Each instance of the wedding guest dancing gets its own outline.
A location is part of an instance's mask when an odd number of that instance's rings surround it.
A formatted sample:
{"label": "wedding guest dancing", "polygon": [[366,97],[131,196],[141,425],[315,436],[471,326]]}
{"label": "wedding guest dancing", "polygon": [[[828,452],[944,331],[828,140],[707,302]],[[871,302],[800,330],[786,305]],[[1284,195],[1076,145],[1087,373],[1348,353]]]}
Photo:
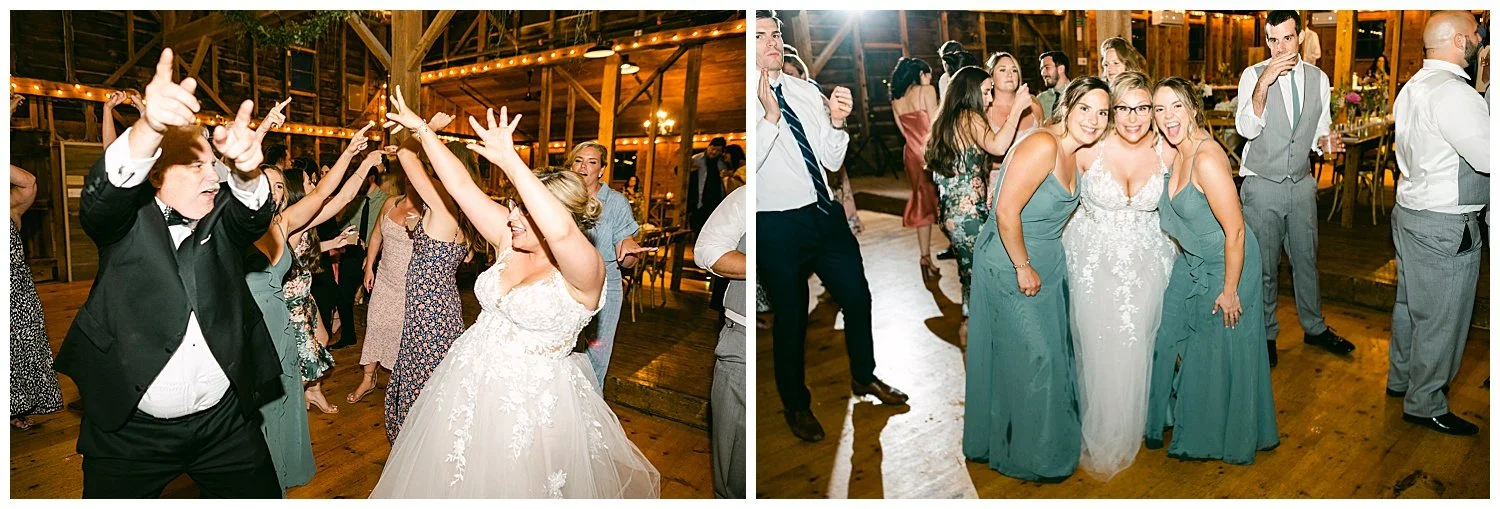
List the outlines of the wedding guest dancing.
{"label": "wedding guest dancing", "polygon": [[937,190],[931,174],[927,171],[925,158],[926,148],[931,132],[932,120],[937,118],[940,106],[936,90],[932,83],[932,70],[926,62],[918,58],[902,57],[893,70],[889,85],[893,115],[905,141],[903,147],[903,164],[911,189],[910,199],[906,203],[902,219],[903,227],[915,229],[917,233],[921,274],[924,280],[935,277],[941,274],[931,259],[931,226],[937,222]]}
{"label": "wedding guest dancing", "polygon": [[306,407],[315,403],[322,410],[328,406],[318,385],[304,386],[308,368],[326,368],[322,363],[323,350],[314,343],[312,327],[318,313],[297,306],[311,304],[306,292],[308,285],[306,270],[297,270],[298,261],[292,242],[312,225],[330,217],[354,198],[365,175],[379,164],[379,152],[373,152],[362,161],[355,175],[334,194],[351,161],[367,144],[367,126],[355,133],[326,178],[310,193],[303,185],[300,172],[290,178],[270,164],[262,167],[271,188],[271,198],[277,209],[271,227],[256,243],[247,260],[247,268],[263,267],[247,273],[247,283],[262,313],[279,357],[282,371],[280,382],[286,394],[261,408],[263,430],[283,489],[303,485],[310,481],[316,470],[310,438]]}
{"label": "wedding guest dancing", "polygon": [[621,270],[633,267],[638,260],[638,254],[655,249],[642,248],[633,237],[640,229],[634,218],[630,205],[623,195],[602,183],[608,152],[604,146],[596,141],[586,141],[574,147],[567,158],[572,170],[581,177],[589,193],[601,203],[602,209],[596,225],[586,232],[590,240],[605,262],[605,305],[595,318],[597,337],[589,339],[587,349],[588,357],[593,369],[597,388],[602,396],[623,300]]}
{"label": "wedding guest dancing", "polygon": [[158,497],[165,485],[186,472],[206,498],[276,498],[281,492],[264,437],[256,425],[258,407],[282,394],[278,356],[244,280],[243,255],[268,228],[274,211],[259,167],[262,157],[259,139],[248,126],[254,103],[245,100],[230,124],[216,128],[210,137],[193,122],[200,106],[194,95],[196,80],[173,80],[173,51],[164,49],[145,92],[141,118],[108,147],[86,176],[80,203],[80,220],[85,233],[99,246],[101,270],[69,330],[57,360],[57,370],[72,377],[87,402],[76,448],[82,456],[84,498]]}
{"label": "wedding guest dancing", "polygon": [[1152,129],[1152,85],[1144,74],[1125,70],[1110,83],[1113,127],[1101,141],[1078,151],[1077,159],[1087,165],[1079,181],[1080,207],[1063,232],[1063,241],[1068,261],[1068,283],[1073,345],[1078,367],[1078,393],[1083,442],[1080,466],[1094,477],[1106,481],[1132,464],[1141,446],[1154,343],[1161,318],[1163,296],[1176,255],[1176,247],[1159,224],[1158,204],[1168,167],[1164,160],[1177,154]]}
{"label": "wedding guest dancing", "polygon": [[1263,331],[1260,292],[1259,246],[1255,230],[1241,214],[1227,155],[1207,128],[1197,87],[1183,78],[1171,77],[1156,84],[1153,101],[1156,123],[1164,138],[1178,152],[1159,203],[1160,225],[1183,250],[1174,264],[1165,292],[1161,322],[1155,341],[1145,434],[1147,447],[1161,448],[1165,427],[1173,426],[1168,456],[1181,459],[1218,459],[1233,464],[1251,464],[1257,451],[1272,449],[1279,444],[1268,359],[1258,353]]}
{"label": "wedding guest dancing", "polygon": [[409,130],[428,156],[439,179],[466,217],[472,217],[481,237],[499,250],[498,258],[476,279],[475,292],[482,310],[475,324],[454,341],[450,352],[434,370],[426,388],[412,406],[409,419],[394,444],[371,498],[658,498],[661,476],[629,438],[595,387],[587,356],[572,351],[579,333],[606,302],[604,262],[584,233],[599,217],[601,206],[587,191],[578,175],[561,167],[532,172],[515,151],[513,133],[520,121],[502,108],[498,125],[493,109],[488,111],[486,126],[470,116],[469,123],[482,142],[467,146],[503,170],[519,199],[500,206],[475,184],[471,175],[419,116],[406,107],[400,86],[394,89],[390,120]]}
{"label": "wedding guest dancing", "polygon": [[1281,254],[1284,245],[1292,268],[1297,313],[1304,335],[1304,342],[1344,356],[1354,351],[1355,345],[1333,332],[1326,324],[1320,306],[1319,273],[1317,266],[1318,225],[1316,199],[1317,179],[1312,178],[1308,152],[1343,152],[1340,135],[1329,135],[1330,115],[1328,108],[1331,93],[1328,77],[1317,67],[1300,61],[1298,42],[1301,22],[1296,11],[1270,11],[1264,30],[1272,58],[1244,69],[1238,86],[1239,102],[1235,120],[1237,132],[1247,140],[1238,174],[1245,178],[1239,191],[1247,226],[1262,238],[1259,244],[1263,283],[1262,297],[1269,365],[1276,366],[1279,323],[1275,315]]}
{"label": "wedding guest dancing", "polygon": [[20,225],[22,216],[34,202],[37,190],[35,176],[12,164],[10,171],[10,273],[10,414],[12,427],[23,430],[31,428],[34,424],[27,416],[54,412],[62,408],[63,400],[57,376],[53,368],[53,357],[45,325],[45,318],[23,247]]}
{"label": "wedding guest dancing", "polygon": [[1403,419],[1443,433],[1472,436],[1479,428],[1451,411],[1444,388],[1454,379],[1459,370],[1473,312],[1485,236],[1478,215],[1489,203],[1490,144],[1488,107],[1478,93],[1467,85],[1465,68],[1473,58],[1481,40],[1472,14],[1461,11],[1444,11],[1429,17],[1423,36],[1426,57],[1421,68],[1401,90],[1394,102],[1396,162],[1403,176],[1397,184],[1392,230],[1397,260],[1397,293],[1393,315],[1386,394],[1403,398]]}
{"label": "wedding guest dancing", "polygon": [[783,75],[781,23],[773,11],[756,10],[755,59],[760,73],[755,108],[757,154],[757,212],[760,250],[759,275],[773,309],[781,310],[773,327],[775,377],[788,425],[796,437],[813,443],[826,437],[811,409],[811,395],[805,384],[805,347],[808,301],[807,273],[816,273],[844,313],[845,337],[850,359],[851,389],[855,396],[874,395],[885,404],[904,405],[908,396],[876,378],[871,319],[871,298],[859,246],[824,176],[824,169],[838,169],[848,148],[849,134],[842,130],[853,106],[849,89],[837,86],[829,99],[830,111],[825,115],[824,100],[817,88],[803,80]]}
{"label": "wedding guest dancing", "polygon": [[926,164],[939,191],[939,207],[942,229],[949,238],[958,263],[964,317],[968,316],[971,309],[971,272],[974,261],[975,242],[991,214],[989,195],[989,156],[1006,154],[1014,138],[1016,124],[1032,103],[1025,84],[1017,88],[1006,126],[996,131],[986,119],[986,112],[992,105],[996,84],[992,76],[980,68],[971,66],[959,69],[954,75],[933,128],[926,152]]}
{"label": "wedding guest dancing", "polygon": [[1093,76],[1072,80],[1052,118],[1043,127],[1025,133],[1003,163],[992,215],[982,228],[976,245],[971,334],[967,352],[962,452],[968,460],[984,462],[1005,476],[1036,482],[1060,482],[1073,474],[1080,457],[1080,423],[1077,407],[1076,382],[1069,328],[1066,256],[1060,239],[1063,227],[1079,204],[1077,150],[1096,142],[1108,129],[1110,105],[1107,84]]}
{"label": "wedding guest dancing", "polygon": [[703,268],[729,280],[724,299],[725,317],[716,348],[710,400],[711,408],[711,437],[712,469],[715,498],[745,498],[746,398],[745,346],[747,333],[746,242],[746,212],[747,189],[741,188],[731,192],[707,221],[695,244],[695,262]]}
{"label": "wedding guest dancing", "polygon": [[[385,394],[385,428],[388,440],[394,443],[411,405],[416,401],[433,370],[442,362],[454,340],[464,331],[461,301],[456,278],[458,266],[472,258],[473,250],[484,249],[476,226],[468,216],[462,214],[443,183],[433,180],[424,161],[416,153],[421,141],[414,137],[408,137],[397,149],[397,156],[411,189],[415,190],[424,205],[422,217],[412,229],[413,251],[408,267],[405,289],[407,303],[397,358]],[[441,111],[429,121],[428,129],[435,131],[444,127],[454,119]]]}
{"label": "wedding guest dancing", "polygon": [[405,285],[412,252],[412,241],[410,231],[420,219],[420,197],[410,192],[403,174],[399,172],[389,171],[381,174],[382,186],[389,197],[380,208],[378,226],[373,227],[364,264],[364,287],[369,293],[366,326],[360,359],[364,374],[359,385],[346,398],[346,402],[355,404],[377,388],[377,366],[392,372],[396,361],[407,306]]}

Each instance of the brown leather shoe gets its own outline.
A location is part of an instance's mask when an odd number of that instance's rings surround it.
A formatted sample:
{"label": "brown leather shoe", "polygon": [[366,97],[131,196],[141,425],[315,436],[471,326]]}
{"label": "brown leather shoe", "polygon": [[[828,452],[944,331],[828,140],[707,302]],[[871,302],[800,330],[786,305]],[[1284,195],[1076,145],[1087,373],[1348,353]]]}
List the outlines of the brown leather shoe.
{"label": "brown leather shoe", "polygon": [[785,415],[786,422],[794,435],[803,441],[812,442],[817,442],[822,440],[826,437],[824,431],[820,424],[810,410],[788,410]]}
{"label": "brown leather shoe", "polygon": [[908,399],[907,395],[883,382],[878,379],[874,379],[870,384],[865,384],[851,383],[851,390],[857,396],[862,396],[873,395],[880,400],[883,404],[892,405],[905,405]]}

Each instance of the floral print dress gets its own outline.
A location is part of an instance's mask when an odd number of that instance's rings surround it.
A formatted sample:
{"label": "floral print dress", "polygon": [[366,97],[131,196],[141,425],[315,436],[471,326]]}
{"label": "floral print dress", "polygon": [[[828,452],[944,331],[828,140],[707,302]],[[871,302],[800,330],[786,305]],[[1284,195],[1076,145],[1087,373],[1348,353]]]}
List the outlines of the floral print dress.
{"label": "floral print dress", "polygon": [[961,150],[953,165],[953,172],[949,177],[933,171],[933,179],[938,189],[941,228],[950,240],[957,259],[962,289],[962,303],[967,316],[974,246],[980,229],[991,214],[987,197],[988,154],[976,145]]}

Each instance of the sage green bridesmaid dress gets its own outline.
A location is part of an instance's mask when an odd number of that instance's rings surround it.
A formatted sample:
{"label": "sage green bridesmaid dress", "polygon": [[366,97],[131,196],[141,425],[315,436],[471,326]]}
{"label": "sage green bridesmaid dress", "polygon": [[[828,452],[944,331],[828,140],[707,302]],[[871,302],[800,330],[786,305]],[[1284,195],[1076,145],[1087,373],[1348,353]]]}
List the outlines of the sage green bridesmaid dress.
{"label": "sage green bridesmaid dress", "polygon": [[290,321],[289,312],[284,300],[282,283],[292,264],[292,250],[290,244],[283,250],[283,256],[273,264],[268,265],[265,257],[257,250],[252,250],[246,281],[252,295],[260,309],[281,363],[281,383],[285,394],[259,408],[263,418],[261,425],[282,490],[310,482],[316,469],[310,438],[309,424],[305,404],[297,337],[289,332]]}
{"label": "sage green bridesmaid dress", "polygon": [[1186,169],[1188,184],[1174,196],[1169,188],[1159,200],[1160,227],[1182,247],[1165,292],[1162,318],[1154,350],[1145,435],[1147,448],[1161,448],[1164,428],[1173,427],[1169,456],[1181,459],[1219,459],[1232,464],[1251,464],[1257,451],[1273,449],[1279,442],[1268,360],[1264,350],[1265,340],[1260,252],[1255,234],[1246,225],[1244,257],[1237,290],[1244,313],[1235,328],[1224,327],[1222,315],[1213,313],[1214,301],[1223,290],[1225,273],[1225,235],[1204,194],[1192,185],[1192,164]]}
{"label": "sage green bridesmaid dress", "polygon": [[974,251],[968,348],[966,362],[966,392],[963,452],[967,459],[986,462],[993,469],[1009,477],[1038,482],[1061,482],[1073,473],[1080,458],[1081,436],[1072,341],[1070,334],[1066,262],[1061,236],[1064,225],[1079,203],[1080,194],[1065,190],[1054,174],[1047,177],[1022,210],[1021,221],[1027,253],[1042,282],[1038,295],[1029,297],[1019,292],[1016,271],[999,236],[995,218],[992,213],[979,232]]}

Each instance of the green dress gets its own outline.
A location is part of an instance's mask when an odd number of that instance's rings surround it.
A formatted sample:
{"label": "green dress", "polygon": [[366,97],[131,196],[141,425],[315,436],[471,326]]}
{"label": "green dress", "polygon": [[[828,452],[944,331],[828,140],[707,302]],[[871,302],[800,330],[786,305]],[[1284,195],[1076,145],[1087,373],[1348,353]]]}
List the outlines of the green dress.
{"label": "green dress", "polygon": [[1186,185],[1176,196],[1164,191],[1159,203],[1160,225],[1183,249],[1175,263],[1165,293],[1162,318],[1155,345],[1148,401],[1145,441],[1148,448],[1162,447],[1164,427],[1173,426],[1169,456],[1182,459],[1219,459],[1232,464],[1251,464],[1257,451],[1273,449],[1279,443],[1265,342],[1260,251],[1254,232],[1246,226],[1244,258],[1237,290],[1244,313],[1235,328],[1224,327],[1222,315],[1212,313],[1215,299],[1223,291],[1225,266],[1225,235],[1204,194],[1192,185],[1192,164],[1188,164]]}
{"label": "green dress", "polygon": [[293,261],[292,248],[288,245],[279,260],[271,266],[257,249],[252,252],[246,279],[247,285],[263,316],[281,363],[281,383],[285,394],[259,408],[263,418],[260,428],[265,437],[282,489],[308,484],[316,469],[310,438],[309,423],[305,408],[298,337],[290,331],[290,314],[284,300],[282,282]]}
{"label": "green dress", "polygon": [[946,176],[933,171],[933,179],[938,189],[941,227],[950,240],[958,264],[962,293],[962,303],[967,314],[969,306],[975,242],[990,215],[985,182],[988,172],[988,154],[979,147],[970,147],[962,150],[953,163],[953,175]]}
{"label": "green dress", "polygon": [[1038,482],[1061,482],[1073,473],[1080,458],[1081,436],[1072,341],[1070,334],[1066,262],[1061,236],[1064,225],[1079,203],[1080,194],[1067,192],[1053,174],[1047,177],[1020,213],[1027,253],[1042,283],[1038,295],[1029,298],[1018,290],[1017,274],[1001,240],[993,216],[983,224],[975,248],[974,283],[966,367],[966,392],[963,452],[967,459],[987,462],[990,467],[1009,477]]}

